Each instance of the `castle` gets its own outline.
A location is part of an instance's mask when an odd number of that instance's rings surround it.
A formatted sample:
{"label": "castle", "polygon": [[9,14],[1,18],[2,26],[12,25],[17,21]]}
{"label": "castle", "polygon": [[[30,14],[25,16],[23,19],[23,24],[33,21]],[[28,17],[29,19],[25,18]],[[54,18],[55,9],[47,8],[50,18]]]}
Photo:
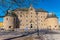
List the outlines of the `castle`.
{"label": "castle", "polygon": [[50,29],[54,30],[59,28],[58,19],[58,17],[54,14],[53,13],[49,14],[48,13],[48,12],[42,9],[35,9],[31,6],[28,8],[19,8],[15,10],[10,11],[10,10],[7,12],[4,18],[3,25],[5,26],[3,28],[7,30],[10,30],[15,28],[24,29],[28,28],[29,29],[38,29],[36,28],[41,29]]}

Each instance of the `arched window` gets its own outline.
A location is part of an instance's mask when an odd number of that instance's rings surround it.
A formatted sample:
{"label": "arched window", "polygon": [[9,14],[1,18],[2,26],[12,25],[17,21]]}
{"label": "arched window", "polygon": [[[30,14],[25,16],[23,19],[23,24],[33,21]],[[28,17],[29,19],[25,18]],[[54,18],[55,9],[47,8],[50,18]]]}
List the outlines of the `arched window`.
{"label": "arched window", "polygon": [[55,27],[57,27],[56,25]]}
{"label": "arched window", "polygon": [[31,10],[33,10],[32,7]]}
{"label": "arched window", "polygon": [[33,28],[32,24],[31,23],[30,28]]}
{"label": "arched window", "polygon": [[25,21],[28,22],[28,20]]}
{"label": "arched window", "polygon": [[32,16],[31,15],[31,17],[32,17]]}
{"label": "arched window", "polygon": [[31,13],[32,15],[32,12]]}
{"label": "arched window", "polygon": [[32,20],[29,22],[32,23]]}
{"label": "arched window", "polygon": [[22,15],[19,16],[22,17]]}
{"label": "arched window", "polygon": [[11,28],[11,26],[8,27]]}
{"label": "arched window", "polygon": [[5,19],[8,20],[8,18]]}

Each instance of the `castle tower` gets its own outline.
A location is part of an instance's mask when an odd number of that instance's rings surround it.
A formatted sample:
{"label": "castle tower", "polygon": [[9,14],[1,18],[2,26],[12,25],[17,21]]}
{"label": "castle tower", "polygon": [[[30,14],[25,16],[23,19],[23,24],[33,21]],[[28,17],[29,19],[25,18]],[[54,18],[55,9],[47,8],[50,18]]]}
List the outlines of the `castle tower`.
{"label": "castle tower", "polygon": [[9,10],[6,15],[5,14],[3,25],[5,26],[3,28],[6,30],[12,30],[14,27],[14,22],[15,18],[13,17],[15,17],[11,11]]}
{"label": "castle tower", "polygon": [[45,20],[47,16],[48,12],[42,9],[38,9],[37,11],[36,9],[37,15],[37,23],[39,30],[42,29],[46,29],[45,22]]}
{"label": "castle tower", "polygon": [[28,23],[28,28],[31,29],[36,29],[37,27],[36,23],[37,25],[37,20],[36,22],[37,18],[36,12],[32,5],[31,4],[28,10],[28,16],[27,14],[28,18],[27,21],[28,19],[27,25]]}
{"label": "castle tower", "polygon": [[52,13],[50,14],[48,14],[46,21],[45,19],[46,23],[46,27],[49,29],[55,30],[58,29],[59,25],[58,27],[58,19],[56,15]]}

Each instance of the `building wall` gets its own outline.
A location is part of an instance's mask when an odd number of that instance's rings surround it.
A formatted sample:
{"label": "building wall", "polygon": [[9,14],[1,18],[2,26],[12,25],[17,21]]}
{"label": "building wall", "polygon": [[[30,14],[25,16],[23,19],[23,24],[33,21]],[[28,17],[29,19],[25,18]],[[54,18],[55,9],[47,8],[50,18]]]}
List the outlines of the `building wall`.
{"label": "building wall", "polygon": [[[47,29],[49,25],[50,24],[52,27],[52,25],[55,26],[55,23],[58,27],[58,22],[57,18],[50,18],[46,19],[46,18],[48,14],[47,12],[36,12],[34,8],[31,7],[27,10],[29,11],[15,11],[16,15],[17,14],[20,21],[20,29],[25,29],[25,28],[32,29],[37,29],[37,27],[40,29]],[[50,22],[53,21],[53,23],[49,23]],[[31,28],[31,24],[32,24],[32,28]],[[32,9],[32,10],[31,11],[31,9]],[[54,21],[55,21],[55,22],[54,23]],[[53,27],[52,28],[53,30]],[[57,29],[57,28],[56,27],[56,29]]]}
{"label": "building wall", "polygon": [[3,28],[7,30],[13,29],[14,25],[14,18],[10,16],[6,16],[5,18],[4,16],[4,22],[3,23],[4,27]]}
{"label": "building wall", "polygon": [[56,18],[47,18],[46,21],[46,27],[49,29],[54,29],[52,30],[56,29],[59,29],[58,23],[58,19]]}
{"label": "building wall", "polygon": [[[36,15],[37,17],[35,10],[35,9],[30,7],[28,11],[28,20],[27,18],[28,22],[29,23],[27,23],[29,28],[34,29],[38,28],[37,27],[37,23],[36,19],[37,21]],[[26,14],[26,16],[27,16],[27,15]]]}
{"label": "building wall", "polygon": [[[45,29],[49,28],[50,25],[51,27],[51,29],[58,29],[58,20],[57,18],[50,18],[46,19],[48,14],[47,12],[41,12],[43,11],[39,12],[35,12],[37,11],[32,7],[31,7],[27,10],[29,11],[24,11],[18,10],[13,12],[18,16],[19,24],[19,28],[22,29],[27,29],[25,28],[32,29],[37,29],[37,27],[40,29]],[[14,19],[15,18],[8,16],[4,17],[4,28],[8,29],[11,24],[12,28],[14,27],[14,21],[13,23]],[[8,20],[6,20],[6,18],[10,19]],[[51,22],[52,20],[52,24]],[[56,25],[57,27],[55,27]],[[11,20],[11,21],[10,22],[10,20]],[[9,23],[8,24],[8,22],[9,22]],[[17,23],[18,23],[18,22],[17,21]]]}
{"label": "building wall", "polygon": [[46,28],[45,24],[45,20],[47,16],[47,12],[38,12],[38,25],[39,29],[45,29]]}
{"label": "building wall", "polygon": [[19,25],[20,29],[24,29],[26,24],[26,13],[28,12],[24,11],[15,11],[15,14],[18,15],[18,18],[20,22]]}
{"label": "building wall", "polygon": [[[18,18],[20,22],[20,29],[25,29],[26,28],[31,29],[36,29],[37,28],[36,24],[37,26],[36,19],[37,21],[35,9],[33,9],[33,7],[31,11],[31,6],[28,10],[29,11],[15,11],[15,15],[16,13],[18,16]],[[31,28],[31,24],[32,24],[32,28]],[[18,13],[19,14],[17,14],[17,13]]]}

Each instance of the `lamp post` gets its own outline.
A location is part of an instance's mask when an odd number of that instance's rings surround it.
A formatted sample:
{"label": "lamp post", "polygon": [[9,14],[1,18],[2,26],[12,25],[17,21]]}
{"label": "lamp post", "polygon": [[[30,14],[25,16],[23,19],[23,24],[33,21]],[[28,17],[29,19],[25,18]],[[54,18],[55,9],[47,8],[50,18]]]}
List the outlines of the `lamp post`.
{"label": "lamp post", "polygon": [[39,37],[39,32],[38,21],[38,12],[37,15],[37,22],[36,20],[37,24],[37,34]]}

